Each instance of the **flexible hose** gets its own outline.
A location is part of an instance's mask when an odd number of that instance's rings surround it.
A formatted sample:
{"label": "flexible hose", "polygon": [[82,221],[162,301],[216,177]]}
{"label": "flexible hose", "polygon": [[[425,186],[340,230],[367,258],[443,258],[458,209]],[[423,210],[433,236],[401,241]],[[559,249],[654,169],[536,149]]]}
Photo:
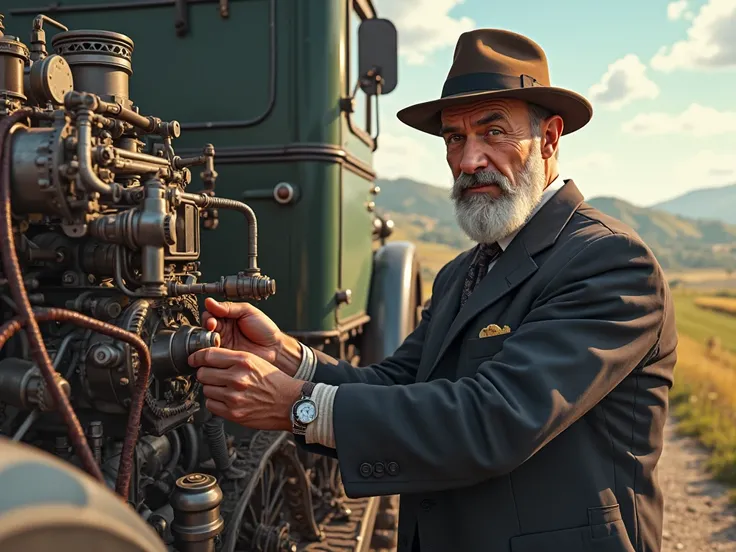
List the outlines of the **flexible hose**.
{"label": "flexible hose", "polygon": [[173,473],[174,469],[180,460],[182,447],[181,442],[179,435],[176,431],[170,431],[167,435],[171,445],[172,449],[171,456],[167,464],[164,469],[165,472]]}
{"label": "flexible hose", "polygon": [[0,246],[2,250],[2,262],[10,293],[18,308],[22,320],[26,323],[31,355],[39,368],[52,395],[55,404],[68,428],[70,438],[75,450],[85,470],[99,481],[104,482],[103,475],[91,451],[80,423],[75,414],[67,397],[58,384],[56,374],[42,338],[38,324],[34,317],[25,287],[15,247],[15,240],[12,226],[10,170],[12,141],[9,137],[10,128],[32,113],[31,109],[23,108],[8,116],[0,123],[0,155],[2,155],[2,170],[0,178]]}
{"label": "flexible hose", "polygon": [[224,426],[224,420],[218,416],[214,416],[203,424],[203,430],[207,440],[210,449],[210,453],[217,469],[221,472],[225,472],[231,465],[231,460],[228,451]]}
{"label": "flexible hose", "polygon": [[184,433],[184,440],[186,443],[187,454],[185,456],[185,461],[183,467],[185,473],[190,473],[194,471],[197,466],[199,459],[199,440],[196,430],[192,424],[184,424],[181,428]]}

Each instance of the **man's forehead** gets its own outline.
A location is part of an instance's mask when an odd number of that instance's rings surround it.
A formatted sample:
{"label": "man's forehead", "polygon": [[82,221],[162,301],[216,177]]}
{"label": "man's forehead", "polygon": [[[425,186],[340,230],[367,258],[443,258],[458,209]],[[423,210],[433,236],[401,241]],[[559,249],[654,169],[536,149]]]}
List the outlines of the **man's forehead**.
{"label": "man's forehead", "polygon": [[500,99],[485,100],[449,107],[442,110],[441,117],[443,132],[460,125],[464,125],[466,117],[470,119],[470,124],[477,124],[482,125],[497,120],[510,120],[520,116],[522,111],[526,111],[527,102],[515,99]]}
{"label": "man's forehead", "polygon": [[447,119],[455,119],[459,117],[464,117],[483,114],[493,112],[498,112],[507,116],[510,116],[526,106],[526,102],[516,99],[497,98],[499,99],[484,100],[460,105],[448,107],[442,110],[441,116],[443,121]]}

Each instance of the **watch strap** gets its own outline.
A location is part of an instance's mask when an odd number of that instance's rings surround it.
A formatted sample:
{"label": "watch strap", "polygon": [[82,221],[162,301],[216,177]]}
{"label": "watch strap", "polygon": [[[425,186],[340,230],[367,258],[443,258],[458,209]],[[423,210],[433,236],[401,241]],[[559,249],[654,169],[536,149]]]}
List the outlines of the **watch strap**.
{"label": "watch strap", "polygon": [[311,381],[306,381],[303,385],[301,391],[301,398],[311,398],[312,393],[315,387],[316,387],[316,383],[315,383]]}

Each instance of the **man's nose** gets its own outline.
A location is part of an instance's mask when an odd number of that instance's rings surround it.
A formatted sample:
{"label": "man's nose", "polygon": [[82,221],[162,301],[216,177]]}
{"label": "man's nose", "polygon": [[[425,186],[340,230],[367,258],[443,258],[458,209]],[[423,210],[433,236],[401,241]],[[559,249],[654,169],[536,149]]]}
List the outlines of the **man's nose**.
{"label": "man's nose", "polygon": [[487,169],[489,165],[489,160],[481,145],[475,139],[468,139],[464,146],[462,158],[460,164],[461,171],[467,174],[473,174],[481,170]]}

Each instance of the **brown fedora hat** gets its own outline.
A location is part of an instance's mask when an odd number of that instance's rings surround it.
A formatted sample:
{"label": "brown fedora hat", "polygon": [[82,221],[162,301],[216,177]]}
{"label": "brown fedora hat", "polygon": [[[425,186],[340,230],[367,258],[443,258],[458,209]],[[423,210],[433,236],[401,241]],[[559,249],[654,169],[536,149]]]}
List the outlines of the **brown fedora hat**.
{"label": "brown fedora hat", "polygon": [[564,122],[563,134],[568,134],[581,128],[591,120],[593,111],[591,104],[581,95],[565,89],[551,86],[546,55],[540,46],[526,37],[509,31],[494,29],[478,29],[461,34],[456,45],[453,61],[439,99],[413,105],[398,112],[397,117],[406,124],[421,131],[435,135],[440,135],[442,109],[449,107],[487,99],[504,98],[518,99],[537,104],[561,116]]}

